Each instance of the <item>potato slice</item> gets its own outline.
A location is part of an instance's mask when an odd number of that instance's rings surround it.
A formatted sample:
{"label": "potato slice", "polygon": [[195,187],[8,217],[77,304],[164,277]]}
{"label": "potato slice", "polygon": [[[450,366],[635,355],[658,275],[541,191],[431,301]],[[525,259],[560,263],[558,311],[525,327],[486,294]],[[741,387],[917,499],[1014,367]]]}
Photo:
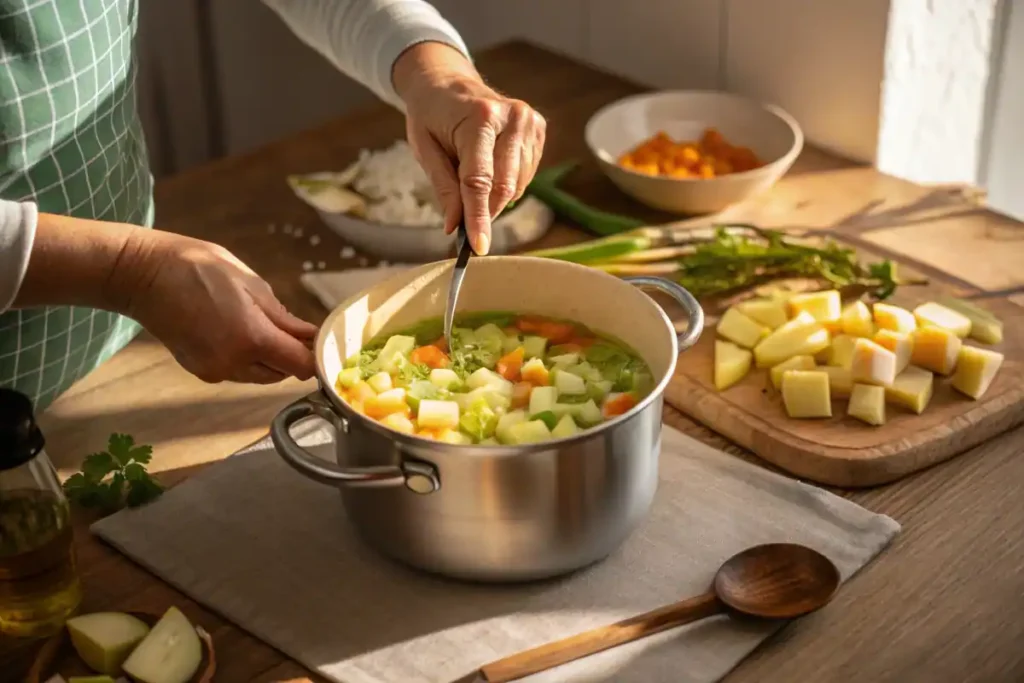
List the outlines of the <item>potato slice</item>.
{"label": "potato slice", "polygon": [[857,338],[854,349],[850,368],[853,382],[886,386],[891,385],[896,376],[897,359],[894,353],[870,340],[862,338]]}
{"label": "potato slice", "polygon": [[752,352],[733,343],[720,340],[716,340],[715,345],[714,372],[714,385],[720,391],[732,386],[746,376],[751,367],[753,357]]}
{"label": "potato slice", "polygon": [[912,342],[911,363],[917,366],[942,375],[949,375],[954,371],[962,344],[962,340],[952,332],[942,328],[934,327],[924,327],[914,331],[911,336]]}
{"label": "potato slice", "polygon": [[879,329],[873,337],[873,341],[877,344],[893,352],[896,357],[896,373],[899,374],[909,365],[912,353],[913,343],[910,335],[905,333],[901,333],[886,329]]}
{"label": "potato slice", "polygon": [[980,399],[987,391],[999,370],[1004,360],[1003,354],[990,350],[967,346],[963,346],[960,350],[955,372],[951,381],[952,388],[976,400]]}
{"label": "potato slice", "polygon": [[202,661],[202,643],[195,628],[180,610],[171,606],[125,661],[122,668],[127,675],[139,683],[187,683],[197,671]]}
{"label": "potato slice", "polygon": [[970,338],[986,344],[997,344],[1003,341],[1003,323],[992,313],[986,309],[966,300],[950,297],[940,298],[938,303],[965,316],[971,320]]}
{"label": "potato slice", "polygon": [[72,644],[77,654],[89,668],[99,673],[114,676],[121,674],[121,666],[130,653],[146,636],[150,630],[148,625],[132,615],[115,612],[99,612],[72,617],[66,624]]}
{"label": "potato slice", "polygon": [[772,331],[769,328],[756,322],[742,313],[736,308],[729,308],[722,317],[717,327],[718,334],[731,342],[745,348],[752,348]]}
{"label": "potato slice", "polygon": [[816,366],[814,358],[808,355],[795,356],[775,366],[770,369],[770,380],[773,386],[777,390],[781,388],[782,378],[784,373],[789,370],[814,370]]}
{"label": "potato slice", "polygon": [[735,308],[756,322],[773,330],[788,322],[787,306],[785,302],[777,299],[754,299],[739,303]]}
{"label": "potato slice", "polygon": [[874,321],[877,327],[903,333],[909,333],[913,331],[917,328],[917,323],[913,314],[909,311],[905,309],[894,305],[882,303],[875,303],[873,307],[873,313]]}
{"label": "potato slice", "polygon": [[871,337],[874,333],[874,323],[871,312],[867,305],[862,301],[858,300],[846,306],[841,313],[841,323],[842,333],[848,336],[857,337]]}
{"label": "potato slice", "polygon": [[795,294],[787,300],[791,313],[795,316],[802,312],[806,312],[819,322],[839,321],[841,313],[841,299],[839,290],[830,290]]}
{"label": "potato slice", "polygon": [[788,370],[783,374],[782,385],[782,394],[784,406],[788,416],[792,418],[826,418],[832,416],[829,380],[827,373],[816,371]]}
{"label": "potato slice", "polygon": [[886,396],[888,401],[907,408],[918,414],[923,413],[933,395],[934,385],[934,375],[930,372],[915,366],[909,366],[897,376],[891,386],[886,387]]}
{"label": "potato slice", "polygon": [[847,414],[873,426],[883,425],[886,421],[885,406],[885,388],[880,386],[863,384],[855,384],[852,389],[848,405]]}
{"label": "potato slice", "polygon": [[816,321],[806,312],[801,312],[793,319],[773,332],[754,348],[754,354],[757,367],[761,368],[772,367],[794,356],[801,355],[814,355],[828,347],[831,339],[829,332]]}
{"label": "potato slice", "polygon": [[935,302],[927,302],[916,307],[913,312],[919,327],[937,327],[948,330],[961,339],[965,338],[970,334],[972,323],[969,318],[958,312]]}

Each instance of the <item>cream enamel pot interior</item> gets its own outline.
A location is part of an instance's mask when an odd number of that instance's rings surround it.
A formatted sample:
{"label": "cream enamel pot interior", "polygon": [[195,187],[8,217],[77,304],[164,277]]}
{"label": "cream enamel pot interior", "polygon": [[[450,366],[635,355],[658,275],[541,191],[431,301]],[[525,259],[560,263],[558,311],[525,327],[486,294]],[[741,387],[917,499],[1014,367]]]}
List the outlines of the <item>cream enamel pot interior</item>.
{"label": "cream enamel pot interior", "polygon": [[[396,275],[340,304],[325,320],[315,344],[320,391],[286,407],[275,418],[270,431],[278,453],[293,468],[312,479],[338,488],[351,524],[366,542],[387,556],[425,570],[457,578],[484,581],[522,581],[560,575],[599,561],[615,550],[646,515],[657,485],[664,389],[672,375],[679,352],[693,345],[703,330],[703,314],[697,301],[682,287],[659,278],[634,278],[633,284],[596,270],[563,261],[519,256],[496,256],[471,260],[459,300],[459,312],[488,311],[545,314],[580,322],[629,344],[650,365],[657,387],[630,412],[573,437],[523,446],[452,445],[396,432],[348,408],[333,386],[345,359],[381,333],[392,333],[442,314],[454,260],[428,264]],[[325,419],[337,429],[335,464],[310,454],[295,443],[288,428],[311,415]],[[677,300],[690,316],[687,330],[679,336],[661,307],[638,287],[656,288]]]}

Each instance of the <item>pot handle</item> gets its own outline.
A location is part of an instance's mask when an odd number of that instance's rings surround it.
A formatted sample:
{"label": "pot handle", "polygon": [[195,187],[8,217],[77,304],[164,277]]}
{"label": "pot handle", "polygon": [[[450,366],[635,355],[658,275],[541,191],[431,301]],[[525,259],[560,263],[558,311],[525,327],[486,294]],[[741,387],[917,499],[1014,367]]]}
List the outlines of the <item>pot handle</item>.
{"label": "pot handle", "polygon": [[349,432],[349,422],[337,413],[320,392],[315,392],[285,407],[276,415],[271,424],[270,433],[275,448],[284,461],[300,473],[318,482],[334,486],[359,487],[390,487],[403,485],[415,493],[424,494],[432,493],[440,489],[440,480],[436,469],[428,463],[404,459],[400,465],[388,466],[345,468],[312,455],[296,443],[289,430],[297,422],[308,417],[317,416],[327,421],[334,427],[337,440]]}
{"label": "pot handle", "polygon": [[630,276],[621,278],[625,281],[639,287],[648,287],[659,291],[669,296],[682,306],[688,315],[689,325],[685,332],[678,334],[678,348],[679,352],[687,350],[697,342],[704,328],[704,312],[696,298],[686,289],[680,285],[665,278],[646,276]]}

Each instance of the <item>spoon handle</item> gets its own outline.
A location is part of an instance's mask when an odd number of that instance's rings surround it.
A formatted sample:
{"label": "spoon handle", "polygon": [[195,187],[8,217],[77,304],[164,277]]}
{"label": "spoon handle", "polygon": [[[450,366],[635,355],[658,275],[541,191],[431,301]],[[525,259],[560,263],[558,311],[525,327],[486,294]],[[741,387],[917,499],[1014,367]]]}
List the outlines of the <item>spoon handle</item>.
{"label": "spoon handle", "polygon": [[453,345],[451,336],[458,297],[470,256],[474,253],[468,237],[464,222],[457,227],[456,240],[457,257],[453,268],[444,317],[444,335],[450,349]]}
{"label": "spoon handle", "polygon": [[713,592],[685,600],[630,618],[527,650],[483,666],[479,672],[483,680],[489,683],[503,683],[516,680],[616,646],[635,641],[650,635],[724,612],[725,608]]}

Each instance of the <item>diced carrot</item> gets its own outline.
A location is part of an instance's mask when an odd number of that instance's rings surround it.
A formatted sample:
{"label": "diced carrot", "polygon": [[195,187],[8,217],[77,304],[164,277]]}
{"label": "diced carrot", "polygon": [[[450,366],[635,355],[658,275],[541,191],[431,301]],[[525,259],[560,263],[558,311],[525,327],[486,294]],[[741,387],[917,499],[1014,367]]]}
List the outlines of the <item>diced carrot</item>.
{"label": "diced carrot", "polygon": [[549,343],[553,345],[565,343],[574,338],[576,334],[576,329],[574,325],[570,323],[563,323],[552,321],[548,321],[543,327],[539,334],[549,340]]}
{"label": "diced carrot", "polygon": [[499,374],[507,380],[515,382],[520,379],[520,373],[524,360],[524,356],[525,352],[523,347],[517,347],[516,349],[501,357],[496,364],[496,369]]}
{"label": "diced carrot", "polygon": [[609,418],[624,414],[634,407],[637,403],[636,397],[630,393],[623,393],[605,400],[602,410],[602,413],[605,418]]}
{"label": "diced carrot", "polygon": [[521,316],[515,320],[515,327],[520,331],[526,333],[538,333],[544,323],[544,319],[533,316]]}
{"label": "diced carrot", "polygon": [[515,384],[513,388],[511,400],[511,407],[514,409],[526,407],[529,402],[530,393],[532,392],[533,386],[530,382],[523,381]]}
{"label": "diced carrot", "polygon": [[424,364],[433,369],[447,367],[449,364],[449,358],[441,349],[434,345],[427,345],[416,348],[410,355],[410,359],[413,363],[420,364]]}
{"label": "diced carrot", "polygon": [[529,367],[522,371],[522,380],[529,383],[534,386],[546,386],[550,384],[549,372],[546,368],[538,364]]}

